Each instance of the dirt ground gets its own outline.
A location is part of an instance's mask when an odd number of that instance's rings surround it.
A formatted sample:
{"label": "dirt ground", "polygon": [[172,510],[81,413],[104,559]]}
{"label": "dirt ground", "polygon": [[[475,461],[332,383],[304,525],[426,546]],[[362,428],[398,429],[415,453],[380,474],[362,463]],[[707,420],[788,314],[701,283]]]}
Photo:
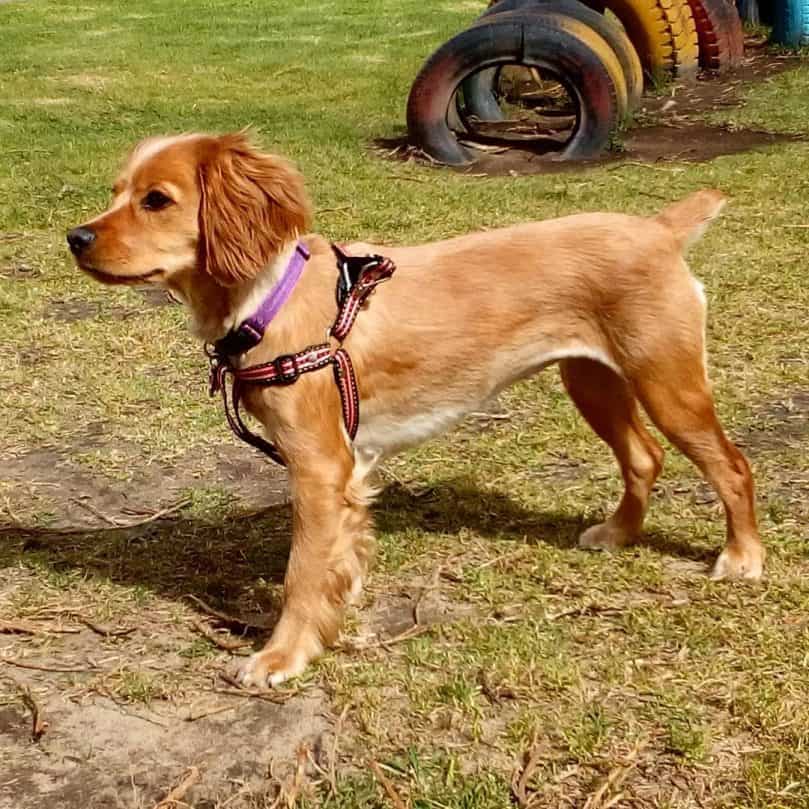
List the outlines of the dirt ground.
{"label": "dirt ground", "polygon": [[[197,449],[168,462],[140,463],[124,480],[101,473],[75,459],[95,449],[137,457],[138,449],[110,435],[104,421],[85,423],[80,444],[39,447],[4,458],[0,481],[11,489],[0,522],[0,809],[265,809],[294,803],[297,797],[315,784],[333,784],[334,770],[351,748],[347,722],[366,732],[362,710],[345,720],[346,708],[330,690],[328,664],[351,667],[351,653],[390,652],[402,638],[463,617],[476,617],[481,605],[447,597],[434,580],[419,574],[400,574],[394,589],[371,584],[358,615],[352,616],[339,663],[326,664],[316,675],[269,694],[236,690],[226,678],[237,657],[259,648],[271,628],[278,609],[278,585],[283,580],[291,518],[285,472],[234,441],[210,447],[203,459]],[[673,88],[647,99],[636,126],[608,161],[703,161],[785,140],[809,137],[709,126],[699,116],[738,103],[739,88],[789,68],[794,60],[753,52],[744,69],[732,77]],[[515,525],[521,535],[556,532],[548,541],[571,547],[580,526],[579,516],[537,515],[496,493],[448,487],[442,494],[389,479],[379,507],[381,528],[402,532],[415,522],[436,533],[460,533],[467,524],[478,526],[481,533]],[[805,389],[786,391],[758,411],[754,427],[736,437],[740,445],[776,455],[806,445],[809,393]],[[557,164],[525,151],[488,155],[468,170],[474,173],[579,171],[583,164]],[[582,475],[583,459],[560,452],[556,460],[525,474],[572,484]],[[673,569],[703,572],[706,551],[653,539]],[[703,484],[678,489],[670,480],[656,489],[658,497],[685,493],[688,509],[720,510],[715,495]],[[663,780],[671,791],[681,776],[672,767],[664,780],[658,758],[637,769],[650,796],[644,807],[657,803]],[[805,516],[808,481],[785,478],[776,491],[785,513]],[[95,317],[100,304],[77,299],[51,302],[52,317],[62,324]],[[742,751],[754,743],[745,733],[721,744],[713,751],[734,778]],[[208,485],[222,517],[214,523],[188,505],[189,492]],[[511,710],[512,697],[484,682],[481,691],[504,726]],[[556,594],[550,573],[530,572],[565,605],[551,621],[570,613],[569,600],[591,596],[566,589]],[[521,547],[484,559],[474,569],[481,576],[521,552]],[[648,597],[678,608],[688,601],[679,592]],[[505,772],[514,762],[493,747],[485,752]],[[683,782],[682,794],[703,805],[696,781]],[[450,585],[458,580],[450,559],[436,569]],[[39,271],[23,263],[8,271],[21,280]],[[32,365],[42,358],[35,347],[20,354],[20,363]],[[161,293],[146,296],[146,304],[163,307],[169,303]],[[486,618],[508,626],[507,610]],[[120,318],[138,317],[138,308],[120,308]]]}

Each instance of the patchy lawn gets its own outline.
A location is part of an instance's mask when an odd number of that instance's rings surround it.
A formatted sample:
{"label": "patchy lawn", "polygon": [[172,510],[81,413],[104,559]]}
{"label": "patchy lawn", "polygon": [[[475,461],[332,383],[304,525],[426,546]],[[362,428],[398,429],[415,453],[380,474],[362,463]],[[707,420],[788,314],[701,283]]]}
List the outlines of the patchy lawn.
{"label": "patchy lawn", "polygon": [[[809,456],[809,365],[806,200],[809,193],[809,147],[789,141],[704,162],[613,163],[577,173],[487,178],[388,160],[371,144],[401,136],[408,84],[429,52],[483,8],[481,2],[318,2],[98,2],[69,7],[57,1],[0,5],[0,352],[4,428],[0,439],[0,808],[152,809],[166,796],[198,809],[292,806],[499,809],[506,807],[735,807],[783,809],[809,806]],[[352,614],[340,645],[299,680],[270,695],[235,691],[220,675],[234,657],[263,642],[276,613],[291,523],[284,475],[230,436],[216,402],[205,397],[205,360],[186,330],[184,314],[160,295],[101,288],[74,271],[62,233],[105,205],[111,176],[127,147],[148,133],[238,128],[258,124],[266,143],[300,163],[318,205],[317,228],[335,239],[408,242],[585,209],[650,212],[700,186],[719,186],[733,201],[690,257],[709,294],[711,369],[723,422],[754,464],[769,569],[762,584],[710,583],[704,573],[724,538],[721,506],[688,464],[670,450],[640,546],[614,557],[580,552],[575,536],[615,504],[621,487],[608,450],[582,424],[551,370],[503,395],[494,413],[476,415],[453,433],[389,463],[377,512],[380,553],[363,602]],[[705,112],[706,122],[790,134],[809,133],[809,69],[799,59],[792,69],[740,90],[745,103]],[[684,116],[688,95],[668,88]]]}

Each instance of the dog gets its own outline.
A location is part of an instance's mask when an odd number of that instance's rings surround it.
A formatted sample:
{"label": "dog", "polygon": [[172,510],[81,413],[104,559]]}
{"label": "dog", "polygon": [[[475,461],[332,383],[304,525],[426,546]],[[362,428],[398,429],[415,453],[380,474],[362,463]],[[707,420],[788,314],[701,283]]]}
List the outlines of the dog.
{"label": "dog", "polygon": [[[383,459],[445,430],[512,383],[558,363],[565,389],[586,421],[614,452],[625,484],[623,497],[611,517],[581,533],[582,548],[615,550],[634,542],[641,530],[650,493],[662,467],[663,451],[641,421],[641,407],[666,438],[695,464],[721,497],[727,520],[727,542],[712,568],[713,578],[760,578],[765,556],[756,523],[753,481],[747,459],[727,438],[716,415],[706,369],[704,292],[684,262],[684,251],[720,212],[725,198],[716,190],[701,190],[647,218],[614,213],[587,213],[482,232],[415,246],[348,245],[348,253],[382,253],[398,266],[395,275],[365,304],[344,344],[356,372],[361,419],[353,441],[347,432],[333,375],[325,371],[302,375],[293,385],[247,387],[243,400],[288,466],[293,503],[293,538],[284,584],[284,608],[267,646],[244,662],[236,677],[245,686],[268,687],[299,674],[338,637],[345,608],[360,592],[373,546],[369,506],[375,494],[370,475]],[[312,210],[300,173],[280,157],[260,151],[246,131],[221,135],[195,134],[149,138],[136,145],[116,180],[110,209],[67,234],[69,246],[80,269],[105,284],[159,284],[188,307],[197,337],[211,343],[232,332],[256,311],[284,274],[300,240],[308,252],[305,270],[258,344],[233,361],[239,367],[255,365],[320,342],[335,317],[336,262],[329,241],[308,232]]]}

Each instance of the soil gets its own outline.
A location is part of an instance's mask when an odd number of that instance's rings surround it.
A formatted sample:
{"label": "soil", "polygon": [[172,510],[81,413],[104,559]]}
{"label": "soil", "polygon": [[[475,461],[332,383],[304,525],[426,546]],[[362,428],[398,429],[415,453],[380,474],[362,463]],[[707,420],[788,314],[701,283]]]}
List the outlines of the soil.
{"label": "soil", "polygon": [[31,719],[22,709],[12,705],[0,710],[0,762],[3,766],[0,787],[0,809],[112,809],[155,806],[192,765],[204,775],[184,798],[199,809],[211,808],[240,790],[258,796],[266,787],[265,776],[275,757],[285,760],[302,744],[315,751],[322,747],[328,724],[323,715],[324,695],[313,693],[279,706],[266,701],[234,698],[215,708],[229,708],[192,722],[168,718],[144,707],[127,709],[104,697],[75,701],[56,694],[47,703],[48,730],[37,745],[30,741]]}
{"label": "soil", "polygon": [[[748,38],[745,63],[733,73],[718,76],[703,72],[695,84],[673,84],[663,93],[645,96],[634,125],[623,136],[619,146],[599,159],[586,161],[560,161],[552,149],[554,139],[546,137],[532,142],[521,139],[518,132],[507,137],[498,137],[498,125],[491,126],[476,140],[481,155],[474,163],[455,169],[464,173],[492,175],[571,172],[612,163],[619,165],[626,162],[653,163],[670,161],[705,162],[720,156],[744,152],[785,142],[809,141],[809,134],[786,134],[754,129],[743,129],[705,124],[706,114],[742,104],[741,94],[753,83],[760,82],[799,65],[803,59],[795,55],[775,55],[766,51],[766,42]],[[380,140],[375,143],[378,150],[397,159],[425,159],[424,154],[405,138]]]}

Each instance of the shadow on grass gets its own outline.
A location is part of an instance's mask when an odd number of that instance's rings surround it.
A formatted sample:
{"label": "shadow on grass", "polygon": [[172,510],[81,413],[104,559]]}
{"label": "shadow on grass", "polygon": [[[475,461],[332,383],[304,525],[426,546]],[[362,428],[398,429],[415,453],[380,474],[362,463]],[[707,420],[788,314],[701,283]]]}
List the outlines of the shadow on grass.
{"label": "shadow on grass", "polygon": [[[175,599],[190,594],[213,604],[239,604],[241,612],[277,615],[277,588],[270,586],[283,582],[291,531],[291,507],[281,503],[254,514],[224,516],[217,522],[182,517],[128,529],[95,530],[84,532],[9,529],[0,530],[0,566],[28,563],[43,564],[52,571],[78,571],[123,585],[144,587]],[[501,492],[480,489],[467,479],[450,479],[439,486],[416,493],[395,483],[384,491],[374,510],[376,523],[381,533],[395,533],[417,526],[429,532],[455,534],[466,527],[495,540],[549,544],[562,549],[575,549],[578,533],[586,526],[575,514],[530,510]],[[640,542],[658,551],[690,559],[705,559],[705,550],[654,533],[646,535]]]}

